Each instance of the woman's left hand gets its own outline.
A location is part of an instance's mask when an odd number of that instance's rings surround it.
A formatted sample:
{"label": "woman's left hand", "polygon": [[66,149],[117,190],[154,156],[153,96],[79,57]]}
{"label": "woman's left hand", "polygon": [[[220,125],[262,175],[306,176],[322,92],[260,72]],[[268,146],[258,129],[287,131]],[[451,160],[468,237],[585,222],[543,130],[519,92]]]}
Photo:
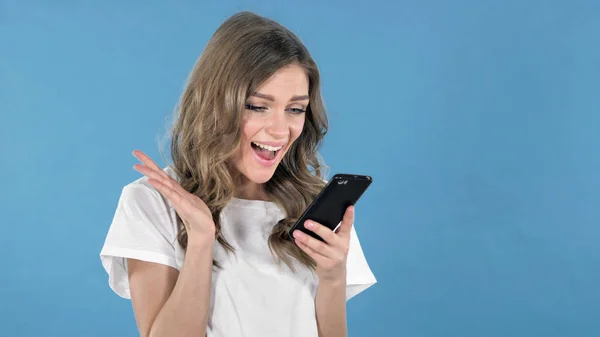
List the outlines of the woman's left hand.
{"label": "woman's left hand", "polygon": [[341,224],[336,232],[323,225],[311,220],[307,220],[303,226],[321,237],[325,242],[320,241],[296,229],[293,234],[296,244],[305,252],[314,259],[317,265],[316,272],[320,282],[346,282],[346,262],[348,253],[351,234],[351,229],[354,222],[354,206],[349,206],[346,210]]}

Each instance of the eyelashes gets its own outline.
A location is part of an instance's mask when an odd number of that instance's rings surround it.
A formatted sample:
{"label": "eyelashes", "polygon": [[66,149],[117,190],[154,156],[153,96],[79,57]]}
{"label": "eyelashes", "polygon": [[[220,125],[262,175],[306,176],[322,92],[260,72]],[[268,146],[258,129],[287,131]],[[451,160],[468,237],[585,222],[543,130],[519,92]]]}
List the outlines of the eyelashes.
{"label": "eyelashes", "polygon": [[[249,110],[257,112],[265,112],[268,108],[264,106],[255,105],[251,104],[246,104],[245,107],[248,111]],[[306,109],[300,108],[289,108],[285,111],[289,111],[294,114],[301,114],[306,112]]]}
{"label": "eyelashes", "polygon": [[266,110],[267,108],[262,106],[258,106],[250,104],[246,104],[245,107],[248,110],[256,111],[258,112],[262,112]]}
{"label": "eyelashes", "polygon": [[306,112],[306,109],[296,108],[288,108],[290,109],[286,109],[295,114],[301,114]]}

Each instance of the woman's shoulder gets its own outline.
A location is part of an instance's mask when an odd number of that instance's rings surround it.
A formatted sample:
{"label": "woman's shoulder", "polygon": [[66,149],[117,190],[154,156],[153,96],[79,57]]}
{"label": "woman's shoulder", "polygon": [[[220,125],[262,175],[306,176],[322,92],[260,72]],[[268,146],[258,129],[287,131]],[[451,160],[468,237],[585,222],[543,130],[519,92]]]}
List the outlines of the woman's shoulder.
{"label": "woman's shoulder", "polygon": [[[163,197],[161,193],[150,183],[147,176],[143,176],[125,184],[122,188],[121,195],[121,199],[131,205],[142,206],[147,203],[154,204],[158,202],[169,208],[170,208],[170,204],[167,199]],[[177,181],[177,177],[174,171],[171,167],[167,166],[162,169],[168,175]]]}
{"label": "woman's shoulder", "polygon": [[[107,246],[127,247],[128,243],[136,247],[152,247],[157,246],[157,242],[164,240],[172,245],[177,235],[177,226],[176,213],[170,203],[148,180],[146,175],[124,184],[109,229],[107,240]],[[164,168],[166,174],[172,174],[169,168]]]}
{"label": "woman's shoulder", "polygon": [[[103,246],[100,254],[102,263],[109,276],[109,283],[112,289],[122,297],[130,298],[126,259],[134,259],[167,265],[177,269],[181,267],[183,259],[183,254],[177,245],[177,227],[175,213],[172,207],[159,191],[148,182],[148,178],[143,176],[124,185]],[[165,169],[168,174],[173,172]]]}
{"label": "woman's shoulder", "polygon": [[[157,230],[170,238],[175,237],[177,230],[177,225],[176,214],[171,204],[149,181],[148,177],[143,176],[125,184],[122,188],[117,208],[110,228],[127,228],[127,230],[131,230],[135,228],[146,231],[150,228]],[[175,179],[175,174],[171,168],[167,167],[162,170]]]}

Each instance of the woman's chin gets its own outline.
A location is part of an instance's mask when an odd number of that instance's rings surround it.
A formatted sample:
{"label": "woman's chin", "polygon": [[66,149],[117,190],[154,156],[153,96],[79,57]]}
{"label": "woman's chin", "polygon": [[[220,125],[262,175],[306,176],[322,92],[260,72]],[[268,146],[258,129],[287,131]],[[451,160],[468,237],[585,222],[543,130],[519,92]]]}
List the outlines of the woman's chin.
{"label": "woman's chin", "polygon": [[267,169],[263,168],[249,173],[246,177],[252,182],[256,184],[263,184],[269,181],[273,176],[275,171],[275,167],[272,169]]}

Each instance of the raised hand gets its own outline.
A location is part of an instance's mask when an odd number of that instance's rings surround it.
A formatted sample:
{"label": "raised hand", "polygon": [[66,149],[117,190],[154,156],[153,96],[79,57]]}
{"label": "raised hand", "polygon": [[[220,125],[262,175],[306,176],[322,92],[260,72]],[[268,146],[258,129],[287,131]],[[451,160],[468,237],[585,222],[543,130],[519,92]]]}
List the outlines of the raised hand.
{"label": "raised hand", "polygon": [[171,204],[182,219],[188,235],[188,242],[214,240],[215,236],[215,225],[210,211],[207,205],[199,198],[183,189],[176,180],[171,177],[158,166],[151,158],[141,151],[135,150],[132,154],[140,160],[142,164],[135,164],[133,168],[144,175],[149,178],[148,182],[158,190]]}
{"label": "raised hand", "polygon": [[326,281],[345,282],[346,272],[346,262],[348,253],[351,234],[351,229],[354,222],[354,206],[349,206],[346,210],[341,224],[336,232],[323,225],[311,220],[307,220],[304,225],[307,229],[312,231],[321,237],[325,242],[320,241],[296,229],[293,234],[296,244],[305,252],[314,259],[317,265],[315,270],[320,281]]}

